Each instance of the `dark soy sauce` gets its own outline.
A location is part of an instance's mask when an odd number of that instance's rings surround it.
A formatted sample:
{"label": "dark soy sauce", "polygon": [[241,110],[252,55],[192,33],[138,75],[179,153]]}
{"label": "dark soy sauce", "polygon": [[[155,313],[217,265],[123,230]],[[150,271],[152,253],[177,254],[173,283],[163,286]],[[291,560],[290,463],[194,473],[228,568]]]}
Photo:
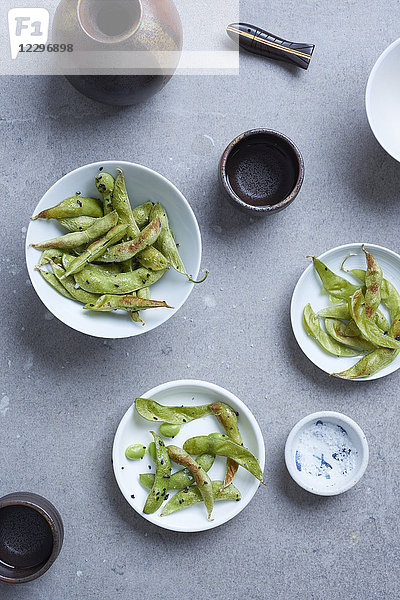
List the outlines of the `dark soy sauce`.
{"label": "dark soy sauce", "polygon": [[266,134],[245,138],[239,142],[230,155],[226,167],[226,173],[229,184],[237,196],[245,203],[254,206],[274,205],[285,199],[295,187],[299,173],[299,166],[293,151],[284,140],[277,141]]}
{"label": "dark soy sauce", "polygon": [[53,543],[53,537],[50,525],[44,517],[36,510],[27,506],[17,505],[3,507],[0,511],[0,562],[10,567],[29,568],[34,567],[45,562],[49,558],[52,551]]}

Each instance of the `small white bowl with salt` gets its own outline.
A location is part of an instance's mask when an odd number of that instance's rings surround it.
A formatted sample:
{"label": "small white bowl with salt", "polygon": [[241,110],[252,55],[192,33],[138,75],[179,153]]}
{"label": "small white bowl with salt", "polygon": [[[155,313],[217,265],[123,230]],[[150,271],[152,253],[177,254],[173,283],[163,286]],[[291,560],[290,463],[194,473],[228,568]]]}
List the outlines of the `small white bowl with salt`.
{"label": "small white bowl with salt", "polygon": [[311,493],[324,496],[336,495],[345,492],[355,485],[365,472],[369,457],[369,449],[365,434],[359,426],[351,419],[343,414],[331,411],[321,411],[306,416],[296,424],[288,436],[285,447],[285,460],[288,471],[296,483]]}

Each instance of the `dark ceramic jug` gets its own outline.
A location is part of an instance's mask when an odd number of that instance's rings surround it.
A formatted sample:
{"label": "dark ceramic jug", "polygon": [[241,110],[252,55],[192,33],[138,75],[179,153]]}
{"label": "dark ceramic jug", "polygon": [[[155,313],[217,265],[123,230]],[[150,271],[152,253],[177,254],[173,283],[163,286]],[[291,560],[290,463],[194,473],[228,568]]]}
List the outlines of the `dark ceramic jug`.
{"label": "dark ceramic jug", "polygon": [[[130,105],[144,101],[162,89],[172,76],[178,64],[182,45],[182,27],[179,15],[172,0],[61,0],[54,17],[53,26],[53,41],[57,43],[73,44],[74,50],[68,58],[73,66],[74,57],[85,51],[97,52],[100,67],[102,57],[111,56],[103,54],[110,51],[119,52],[133,51],[135,55],[122,54],[119,56],[145,56],[148,67],[142,74],[129,74],[116,67],[106,73],[99,67],[87,74],[87,68],[83,74],[66,75],[69,82],[79,91],[88,97],[106,104],[119,105]],[[160,67],[157,53],[166,53],[167,61]]]}

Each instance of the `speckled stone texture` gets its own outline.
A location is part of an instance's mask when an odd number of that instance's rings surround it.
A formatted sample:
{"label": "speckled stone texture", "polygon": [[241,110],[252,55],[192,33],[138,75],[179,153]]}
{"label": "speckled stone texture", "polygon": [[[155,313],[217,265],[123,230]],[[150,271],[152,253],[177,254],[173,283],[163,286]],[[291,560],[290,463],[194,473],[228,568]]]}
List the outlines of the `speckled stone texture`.
{"label": "speckled stone texture", "polygon": [[[1,600],[177,600],[194,597],[237,600],[393,600],[398,597],[400,545],[398,510],[399,454],[399,373],[370,383],[350,383],[327,377],[303,355],[292,335],[288,308],[294,285],[308,263],[304,256],[354,241],[376,243],[398,251],[400,166],[380,148],[369,129],[363,104],[367,77],[378,55],[397,37],[400,12],[398,0],[336,0],[242,2],[241,18],[288,38],[317,44],[308,73],[242,53],[240,77],[174,77],[162,93],[141,107],[121,109],[98,105],[77,94],[63,79],[40,77],[2,78],[0,89],[2,251],[0,255],[2,303],[0,430],[0,494],[26,489],[47,496],[63,514],[66,541],[59,559],[48,573],[35,583],[19,587],[0,584]],[[211,270],[208,282],[196,288],[179,314],[158,329],[136,339],[106,341],[84,337],[51,318],[29,284],[24,257],[24,238],[29,216],[48,187],[63,174],[85,163],[109,158],[136,161],[163,173],[184,193],[197,215],[204,243],[203,266]],[[260,489],[246,509],[232,521],[207,533],[179,535],[154,527],[129,508],[114,481],[110,457],[115,428],[135,396],[164,381],[189,377],[208,380],[229,388],[251,408],[265,436],[267,487]],[[218,159],[228,142],[241,131],[259,126],[274,128],[290,136],[303,152],[306,174],[301,194],[287,210],[264,220],[253,220],[230,207],[221,196],[217,176]],[[370,464],[363,479],[351,490],[340,497],[320,498],[306,493],[291,480],[284,466],[283,448],[289,430],[305,414],[324,409],[341,411],[358,421],[370,441]]]}

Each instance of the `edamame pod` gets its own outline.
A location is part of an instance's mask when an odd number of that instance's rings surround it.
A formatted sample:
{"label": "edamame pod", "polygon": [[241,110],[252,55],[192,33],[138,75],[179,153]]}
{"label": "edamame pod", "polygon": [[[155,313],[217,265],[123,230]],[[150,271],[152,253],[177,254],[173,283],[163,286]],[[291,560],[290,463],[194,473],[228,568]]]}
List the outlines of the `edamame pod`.
{"label": "edamame pod", "polygon": [[161,228],[160,219],[155,219],[146,227],[132,240],[127,242],[123,242],[117,245],[108,248],[108,249],[98,260],[99,263],[117,262],[121,262],[132,258],[149,246],[151,246],[158,238]]}
{"label": "edamame pod", "polygon": [[122,170],[118,169],[118,174],[115,180],[113,199],[113,207],[118,213],[120,224],[127,224],[128,226],[127,234],[128,238],[135,238],[140,232],[139,228],[134,218],[125,183],[124,175]]}
{"label": "edamame pod", "polygon": [[161,223],[161,231],[159,237],[154,245],[167,259],[174,269],[183,274],[187,275],[184,265],[180,256],[175,242],[170,230],[167,214],[163,206],[159,203],[153,206],[150,216],[150,220],[159,219]]}
{"label": "edamame pod", "polygon": [[[183,469],[174,473],[172,473],[170,478],[165,480],[165,483],[167,490],[176,489],[182,489],[188,487],[194,483],[194,478],[187,469]],[[209,471],[215,460],[215,456],[208,454],[202,454],[196,458],[197,464],[203,468],[207,472]],[[140,482],[145,488],[151,489],[154,482],[154,473],[144,473],[139,475]],[[148,450],[150,455],[155,461],[155,454],[153,455],[155,452],[155,446],[153,453],[153,448],[149,448],[153,442],[149,446]]]}
{"label": "edamame pod", "polygon": [[192,458],[188,452],[174,445],[169,445],[167,448],[168,453],[171,460],[189,469],[193,476],[197,485],[198,489],[205,504],[207,511],[209,520],[213,520],[211,518],[214,502],[214,495],[211,481],[206,471]]}
{"label": "edamame pod", "polygon": [[209,405],[188,406],[165,406],[160,404],[153,400],[145,398],[136,398],[135,405],[135,410],[145,419],[154,422],[167,422],[173,424],[183,424],[210,414],[211,413],[211,409]]}
{"label": "edamame pod", "polygon": [[[332,373],[332,375],[345,379],[356,379],[369,377],[391,363],[398,356],[400,349],[378,348],[361,359],[354,365],[345,371],[338,373]],[[393,322],[388,334],[396,339],[400,339],[400,321],[397,317]]]}
{"label": "edamame pod", "polygon": [[[394,285],[383,277],[381,285],[381,299],[388,309],[390,313],[391,318],[394,319],[400,312],[400,295]],[[361,281],[364,282],[366,275],[366,271],[361,269],[352,269],[347,271],[351,273]]]}
{"label": "edamame pod", "polygon": [[331,271],[324,263],[314,256],[311,256],[315,268],[322,282],[323,288],[327,293],[339,299],[346,300],[356,291],[360,288],[352,283],[345,279]]}
{"label": "edamame pod", "polygon": [[[236,412],[228,405],[220,402],[218,402],[210,405],[210,406],[217,418],[224,428],[229,438],[233,440],[236,444],[242,445],[242,438],[239,430]],[[232,459],[228,458],[225,478],[222,489],[228,486],[232,481],[238,469],[238,463]]]}
{"label": "edamame pod", "polygon": [[372,320],[366,317],[364,296],[363,295],[361,289],[359,289],[349,298],[349,309],[353,319],[364,338],[372,343],[376,346],[381,346],[387,348],[400,349],[400,342],[383,333]]}
{"label": "edamame pod", "polygon": [[60,264],[62,260],[64,253],[62,250],[54,249],[48,249],[43,251],[39,264],[41,266],[45,264],[49,264],[52,261],[58,263],[56,264]]}
{"label": "edamame pod", "polygon": [[98,190],[102,196],[103,200],[103,207],[104,215],[108,214],[113,211],[113,196],[115,181],[111,174],[104,172],[95,177],[96,185]]}
{"label": "edamame pod", "polygon": [[98,218],[86,216],[81,216],[77,217],[71,217],[67,218],[57,219],[58,223],[66,228],[71,232],[78,232],[86,230],[97,222]]}
{"label": "edamame pod", "polygon": [[145,227],[149,222],[149,218],[153,205],[152,201],[148,201],[132,209],[133,216],[139,228]]}
{"label": "edamame pod", "polygon": [[37,267],[36,270],[38,270],[45,281],[49,284],[58,292],[69,299],[74,299],[58,280],[54,274],[48,271],[41,269]]}
{"label": "edamame pod", "polygon": [[88,198],[79,196],[74,196],[64,200],[54,207],[47,209],[35,216],[31,217],[32,220],[41,219],[48,219],[52,218],[57,219],[82,216],[99,217],[103,217],[103,209],[100,200],[92,198]]}
{"label": "edamame pod", "polygon": [[[348,304],[348,303],[334,305],[321,310],[317,314],[318,317],[329,318],[334,318],[339,319],[348,320],[353,323]],[[378,308],[373,315],[372,319],[378,326],[381,330],[386,331],[389,329],[389,323],[386,318]],[[399,313],[400,311],[400,303],[399,305]]]}
{"label": "edamame pod", "polygon": [[367,270],[365,280],[366,287],[365,296],[365,311],[368,318],[371,318],[374,313],[379,306],[381,301],[382,270],[377,262],[372,255],[365,248],[364,244],[362,244],[362,249],[366,256],[367,266]]}
{"label": "edamame pod", "polygon": [[51,264],[54,274],[60,283],[69,293],[74,299],[85,304],[90,303],[94,303],[98,300],[98,295],[89,293],[84,290],[77,287],[73,276],[65,277],[65,272],[62,266],[52,263]]}
{"label": "edamame pod", "polygon": [[146,248],[136,255],[136,259],[137,259],[141,266],[154,271],[163,270],[170,267],[170,263],[162,253],[158,250],[152,246]]}
{"label": "edamame pod", "polygon": [[[199,489],[197,486],[191,486],[175,494],[167,503],[160,514],[160,516],[166,516],[184,508],[187,508],[203,501],[203,498]],[[231,500],[238,501],[241,499],[241,495],[238,489],[232,484],[225,487],[223,481],[216,480],[211,482],[214,497],[214,501],[218,501]]]}
{"label": "edamame pod", "polygon": [[151,514],[158,510],[165,498],[166,492],[165,480],[169,479],[171,474],[171,468],[169,454],[162,439],[154,432],[151,432],[154,439],[156,450],[156,471],[153,485],[145,504],[143,511],[146,514]]}
{"label": "edamame pod", "polygon": [[321,327],[317,316],[313,311],[310,304],[307,304],[303,311],[303,324],[307,333],[321,345],[321,347],[331,354],[338,356],[357,356],[359,352],[343,345],[330,337]]}
{"label": "edamame pod", "polygon": [[173,308],[164,301],[150,300],[140,298],[135,295],[127,295],[123,296],[115,295],[102,295],[94,304],[92,303],[87,304],[82,308],[97,311],[110,311],[120,309],[130,311],[136,311],[144,309],[157,308]]}
{"label": "edamame pod", "polygon": [[75,232],[40,243],[30,244],[35,248],[40,249],[53,248],[57,248],[65,250],[70,250],[91,242],[104,235],[117,224],[118,218],[116,211],[96,221],[95,224],[90,227],[86,230],[81,232]]}
{"label": "edamame pod", "polygon": [[108,275],[90,270],[85,267],[83,270],[75,274],[75,280],[82,288],[90,292],[102,295],[107,294],[118,294],[125,295],[151,285],[160,279],[165,273],[165,271],[152,272],[144,268],[140,268],[132,272],[112,275]]}
{"label": "edamame pod", "polygon": [[190,438],[184,442],[183,449],[191,455],[206,453],[228,457],[232,459],[247,470],[257,478],[260,482],[264,484],[262,471],[256,457],[246,448],[234,442],[225,435],[216,437],[211,434],[208,436],[199,436]]}
{"label": "edamame pod", "polygon": [[[354,348],[358,348],[365,351],[370,351],[376,349],[376,346],[363,338],[356,327],[358,335],[347,335],[346,332],[347,331],[346,326],[342,321],[335,319],[325,318],[325,326],[328,333],[333,339],[347,346],[350,346]],[[351,322],[355,325],[354,321]]]}
{"label": "edamame pod", "polygon": [[[81,254],[76,257],[70,264],[65,276],[75,274],[83,269],[87,263],[100,257],[110,245],[114,244],[124,236],[126,231],[126,225],[115,225],[107,232],[105,236],[95,241],[87,247],[87,249]],[[105,218],[110,217],[115,213],[111,213]]]}

